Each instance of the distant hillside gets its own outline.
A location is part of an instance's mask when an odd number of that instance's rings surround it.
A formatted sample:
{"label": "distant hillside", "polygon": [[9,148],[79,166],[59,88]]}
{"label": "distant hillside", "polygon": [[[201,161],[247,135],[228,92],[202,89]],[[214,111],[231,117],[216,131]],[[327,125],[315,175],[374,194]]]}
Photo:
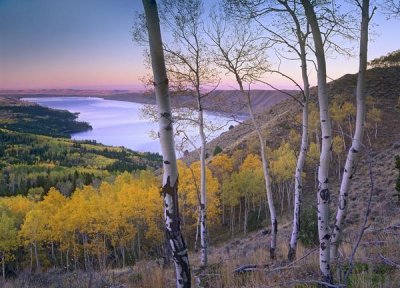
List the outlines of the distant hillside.
{"label": "distant hillside", "polygon": [[[382,123],[379,127],[379,138],[373,139],[374,145],[377,149],[383,149],[389,147],[394,142],[400,140],[400,105],[399,101],[400,93],[400,67],[389,67],[385,68],[374,68],[367,71],[367,94],[376,100],[376,107],[382,110]],[[301,125],[295,116],[301,112],[301,107],[296,101],[286,96],[284,99],[273,106],[264,105],[260,105],[258,116],[258,120],[262,125],[265,132],[268,136],[269,145],[273,147],[279,144],[281,140],[287,139],[289,131],[292,128],[299,130]],[[208,155],[211,156],[216,146],[218,146],[229,153],[236,149],[254,146],[257,141],[251,124],[248,120],[242,124],[238,124],[234,127],[208,143],[207,150]],[[328,92],[331,98],[335,95],[343,94],[348,96],[355,105],[355,94],[357,78],[357,74],[347,74],[338,79],[328,83]],[[311,102],[317,103],[317,87],[312,87],[311,90],[312,97]],[[187,162],[192,162],[197,158],[196,153],[189,153],[186,157]]]}
{"label": "distant hillside", "polygon": [[157,169],[161,167],[162,157],[156,153],[145,153],[135,152],[127,148],[105,146],[92,141],[74,141],[67,139],[51,137],[26,133],[22,133],[4,129],[0,129],[0,172],[3,176],[0,180],[0,196],[7,196],[20,194],[25,195],[32,189],[42,187],[45,194],[53,185],[68,195],[78,187],[82,187],[82,185],[99,184],[101,180],[111,179],[117,173],[126,171],[130,172],[138,170]]}
{"label": "distant hillside", "polygon": [[[0,97],[8,97],[12,99],[19,99],[25,97],[44,97],[57,96],[61,97],[78,96],[94,96],[110,100],[126,101],[131,102],[147,104],[155,104],[155,94],[148,92],[144,93],[125,90],[86,90],[64,89],[55,89],[53,90],[0,90]],[[216,90],[204,99],[205,109],[215,111],[230,113],[237,113],[246,114],[247,110],[245,107],[245,100],[239,91],[233,90]],[[288,97],[285,93],[292,94],[298,93],[294,90],[285,90],[284,93],[274,90],[255,90],[251,92],[254,109],[258,112],[265,110],[266,108],[276,104]],[[196,102],[195,98],[185,95],[172,95],[172,105],[178,107],[195,106]]]}
{"label": "distant hillside", "polygon": [[11,98],[0,98],[0,128],[3,128],[15,131],[29,133],[58,137],[69,138],[72,133],[87,131],[92,129],[89,123],[77,121],[78,116],[77,115],[64,110],[57,110],[44,107],[31,103],[24,102]]}

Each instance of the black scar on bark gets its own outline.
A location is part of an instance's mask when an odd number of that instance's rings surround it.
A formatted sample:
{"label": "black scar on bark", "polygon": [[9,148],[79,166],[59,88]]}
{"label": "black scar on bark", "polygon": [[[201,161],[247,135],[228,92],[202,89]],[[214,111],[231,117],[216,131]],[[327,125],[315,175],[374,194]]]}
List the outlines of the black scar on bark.
{"label": "black scar on bark", "polygon": [[331,236],[329,235],[331,234],[327,234],[321,239],[325,240],[329,240]]}
{"label": "black scar on bark", "polygon": [[327,177],[326,180],[325,179],[324,184],[328,184],[329,183],[329,179]]}
{"label": "black scar on bark", "polygon": [[[165,78],[164,81],[160,82],[160,84],[165,83],[167,86],[169,83],[169,79],[167,78]],[[156,87],[159,85],[154,81],[153,80],[153,85]]]}
{"label": "black scar on bark", "polygon": [[163,112],[162,114],[161,112],[161,116],[165,118],[169,118],[171,115],[171,114],[167,112]]}
{"label": "black scar on bark", "polygon": [[173,208],[174,208],[172,213],[171,214],[167,208],[166,211],[166,216],[172,220],[170,224],[170,228],[174,231],[178,231],[180,234],[180,225],[178,201],[178,178],[176,180],[172,187],[171,185],[170,176],[169,177],[168,175],[166,184],[162,187],[162,191],[164,199],[168,194],[173,200]]}
{"label": "black scar on bark", "polygon": [[168,165],[172,163],[170,162],[166,160],[165,159],[164,164]]}
{"label": "black scar on bark", "polygon": [[200,208],[203,209],[205,209],[205,204],[203,202],[201,205],[200,203]]}
{"label": "black scar on bark", "polygon": [[344,210],[346,206],[347,203],[346,198],[345,200],[343,196],[339,201],[339,208],[340,210]]}
{"label": "black scar on bark", "polygon": [[352,153],[358,153],[358,150],[357,150],[353,148],[351,149]]}
{"label": "black scar on bark", "polygon": [[320,245],[322,251],[324,251],[326,249],[326,245],[323,241]]}
{"label": "black scar on bark", "polygon": [[276,235],[278,228],[278,224],[276,218],[273,223],[273,229],[275,230],[273,230]]}
{"label": "black scar on bark", "polygon": [[324,189],[320,191],[320,196],[323,201],[328,201],[330,197],[330,194],[329,189]]}
{"label": "black scar on bark", "polygon": [[324,136],[324,139],[328,139],[332,137],[329,136]]}
{"label": "black scar on bark", "polygon": [[[182,269],[179,280],[178,279],[179,284],[183,284],[185,288],[191,287],[190,276],[191,275],[190,268],[188,260],[187,252],[182,254],[182,252],[187,250],[186,245],[184,240],[180,231],[170,231],[166,230],[166,238],[173,242],[173,248],[171,244],[173,254],[173,258],[175,263],[179,263],[179,265]],[[186,282],[183,281],[186,279]]]}

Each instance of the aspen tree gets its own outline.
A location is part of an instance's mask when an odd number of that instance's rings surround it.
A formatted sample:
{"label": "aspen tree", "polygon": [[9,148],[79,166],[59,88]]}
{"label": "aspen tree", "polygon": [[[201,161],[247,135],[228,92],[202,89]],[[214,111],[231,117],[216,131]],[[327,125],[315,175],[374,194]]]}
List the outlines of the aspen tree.
{"label": "aspen tree", "polygon": [[325,51],[319,24],[317,18],[313,5],[310,0],[302,0],[301,2],[304,8],[306,17],[311,28],[314,42],[315,54],[317,62],[318,72],[317,76],[318,84],[318,100],[319,106],[322,144],[319,162],[318,173],[318,189],[317,193],[318,213],[318,230],[320,245],[320,270],[325,282],[332,283],[332,277],[330,267],[330,243],[329,210],[330,194],[329,185],[329,167],[331,159],[332,139],[331,122],[329,112],[327,87]]}
{"label": "aspen tree", "polygon": [[330,252],[333,259],[337,257],[338,247],[343,233],[343,229],[347,213],[349,188],[350,188],[350,184],[355,172],[356,162],[360,151],[362,147],[366,109],[366,76],[367,63],[368,41],[368,35],[369,23],[371,18],[370,13],[370,0],[364,0],[361,2],[357,1],[356,4],[361,10],[361,24],[360,35],[359,58],[359,69],[357,79],[357,84],[356,93],[357,103],[356,126],[354,136],[352,141],[352,145],[349,150],[347,156],[341,184],[337,211],[335,223],[332,234]]}
{"label": "aspen tree", "polygon": [[163,182],[162,191],[164,199],[164,211],[166,236],[172,250],[175,265],[176,275],[176,287],[191,287],[191,277],[189,260],[186,245],[181,233],[178,197],[178,175],[173,134],[173,122],[170,105],[170,100],[168,88],[168,81],[165,64],[157,7],[156,0],[142,0],[145,12],[149,41],[152,68],[154,77],[154,82],[159,120],[159,129],[160,141],[163,158]]}

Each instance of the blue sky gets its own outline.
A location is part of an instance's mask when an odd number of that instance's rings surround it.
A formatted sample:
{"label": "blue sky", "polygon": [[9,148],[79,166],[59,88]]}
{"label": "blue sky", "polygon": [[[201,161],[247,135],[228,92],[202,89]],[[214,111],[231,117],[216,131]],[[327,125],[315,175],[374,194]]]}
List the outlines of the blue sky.
{"label": "blue sky", "polygon": [[[142,10],[142,4],[140,0],[0,0],[0,89],[74,88],[120,88],[138,89],[143,88],[139,79],[145,73],[143,63],[142,48],[135,45],[132,40],[131,33],[136,11]],[[369,60],[400,48],[400,20],[393,20],[387,21],[383,15],[378,14],[373,18],[376,24],[370,45]],[[328,73],[330,77],[335,78],[347,73],[355,73],[357,69],[357,59],[336,58],[328,61]],[[297,68],[298,64],[286,64],[293,65]],[[281,88],[286,85],[281,83]]]}

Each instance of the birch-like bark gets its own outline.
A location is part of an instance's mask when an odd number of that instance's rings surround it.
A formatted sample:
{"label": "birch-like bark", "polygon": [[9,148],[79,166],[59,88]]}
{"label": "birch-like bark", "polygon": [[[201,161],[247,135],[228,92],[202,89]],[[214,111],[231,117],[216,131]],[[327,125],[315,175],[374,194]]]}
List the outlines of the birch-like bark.
{"label": "birch-like bark", "polygon": [[310,25],[313,37],[318,70],[317,74],[318,86],[318,97],[322,138],[322,145],[319,162],[318,173],[318,189],[317,194],[318,216],[318,230],[320,246],[320,270],[325,282],[332,283],[332,278],[330,266],[330,242],[329,213],[330,192],[329,187],[329,169],[332,146],[331,127],[329,112],[328,98],[326,76],[326,64],[324,47],[318,22],[313,5],[309,0],[302,0],[301,2],[305,10],[306,16]]}
{"label": "birch-like bark", "polygon": [[302,112],[302,137],[300,151],[297,161],[296,169],[295,174],[295,185],[294,202],[293,221],[291,238],[289,243],[288,260],[293,261],[296,257],[296,253],[298,237],[300,229],[300,214],[302,194],[302,175],[304,167],[305,160],[307,155],[308,147],[308,100],[309,90],[308,77],[306,73],[307,79],[303,78],[304,84],[304,91],[306,99],[303,103]]}
{"label": "birch-like bark", "polygon": [[355,172],[356,163],[358,155],[362,147],[362,142],[363,138],[366,107],[366,95],[365,91],[366,81],[365,77],[367,66],[368,38],[368,30],[370,18],[369,12],[370,0],[362,0],[362,15],[360,36],[359,67],[356,92],[357,108],[355,133],[352,141],[352,145],[348,152],[347,156],[341,184],[336,219],[332,234],[330,251],[332,259],[337,258],[338,247],[342,238],[345,221],[347,214],[349,189]]}
{"label": "birch-like bark", "polygon": [[299,55],[301,60],[301,69],[302,73],[303,87],[302,116],[302,137],[300,151],[297,162],[295,173],[295,189],[294,198],[293,221],[291,238],[289,243],[288,260],[293,261],[296,257],[296,253],[298,237],[300,229],[300,215],[302,192],[302,175],[307,154],[308,148],[308,104],[310,92],[309,85],[309,80],[307,70],[306,43],[306,36],[302,33],[299,21],[297,17],[289,7],[286,7],[291,15],[296,26],[296,32],[300,51]]}
{"label": "birch-like bark", "polygon": [[207,237],[206,214],[206,209],[207,205],[206,200],[206,160],[205,162],[206,156],[206,137],[204,131],[204,122],[203,107],[202,109],[200,94],[198,94],[198,102],[199,124],[199,132],[201,141],[200,154],[200,164],[201,168],[200,183],[200,233],[201,259],[200,257],[201,266],[207,266]]}
{"label": "birch-like bark", "polygon": [[265,145],[266,142],[262,134],[261,129],[256,121],[251,101],[250,94],[245,92],[242,85],[240,84],[240,88],[241,92],[247,94],[247,104],[249,113],[254,127],[258,136],[260,145],[260,154],[262,161],[263,173],[266,189],[267,200],[270,213],[271,228],[270,251],[270,258],[275,260],[276,256],[276,251],[277,235],[278,225],[275,207],[272,195],[272,191],[268,160],[266,156]]}
{"label": "birch-like bark", "polygon": [[181,233],[178,200],[178,172],[175,151],[175,145],[173,135],[173,123],[170,105],[170,100],[168,88],[168,80],[166,72],[158,14],[156,0],[142,0],[145,12],[149,39],[151,61],[154,78],[154,82],[159,119],[159,129],[160,141],[163,158],[163,182],[162,191],[164,199],[164,211],[166,236],[171,248],[175,265],[176,275],[176,287],[191,287],[191,280],[189,260],[186,245]]}

